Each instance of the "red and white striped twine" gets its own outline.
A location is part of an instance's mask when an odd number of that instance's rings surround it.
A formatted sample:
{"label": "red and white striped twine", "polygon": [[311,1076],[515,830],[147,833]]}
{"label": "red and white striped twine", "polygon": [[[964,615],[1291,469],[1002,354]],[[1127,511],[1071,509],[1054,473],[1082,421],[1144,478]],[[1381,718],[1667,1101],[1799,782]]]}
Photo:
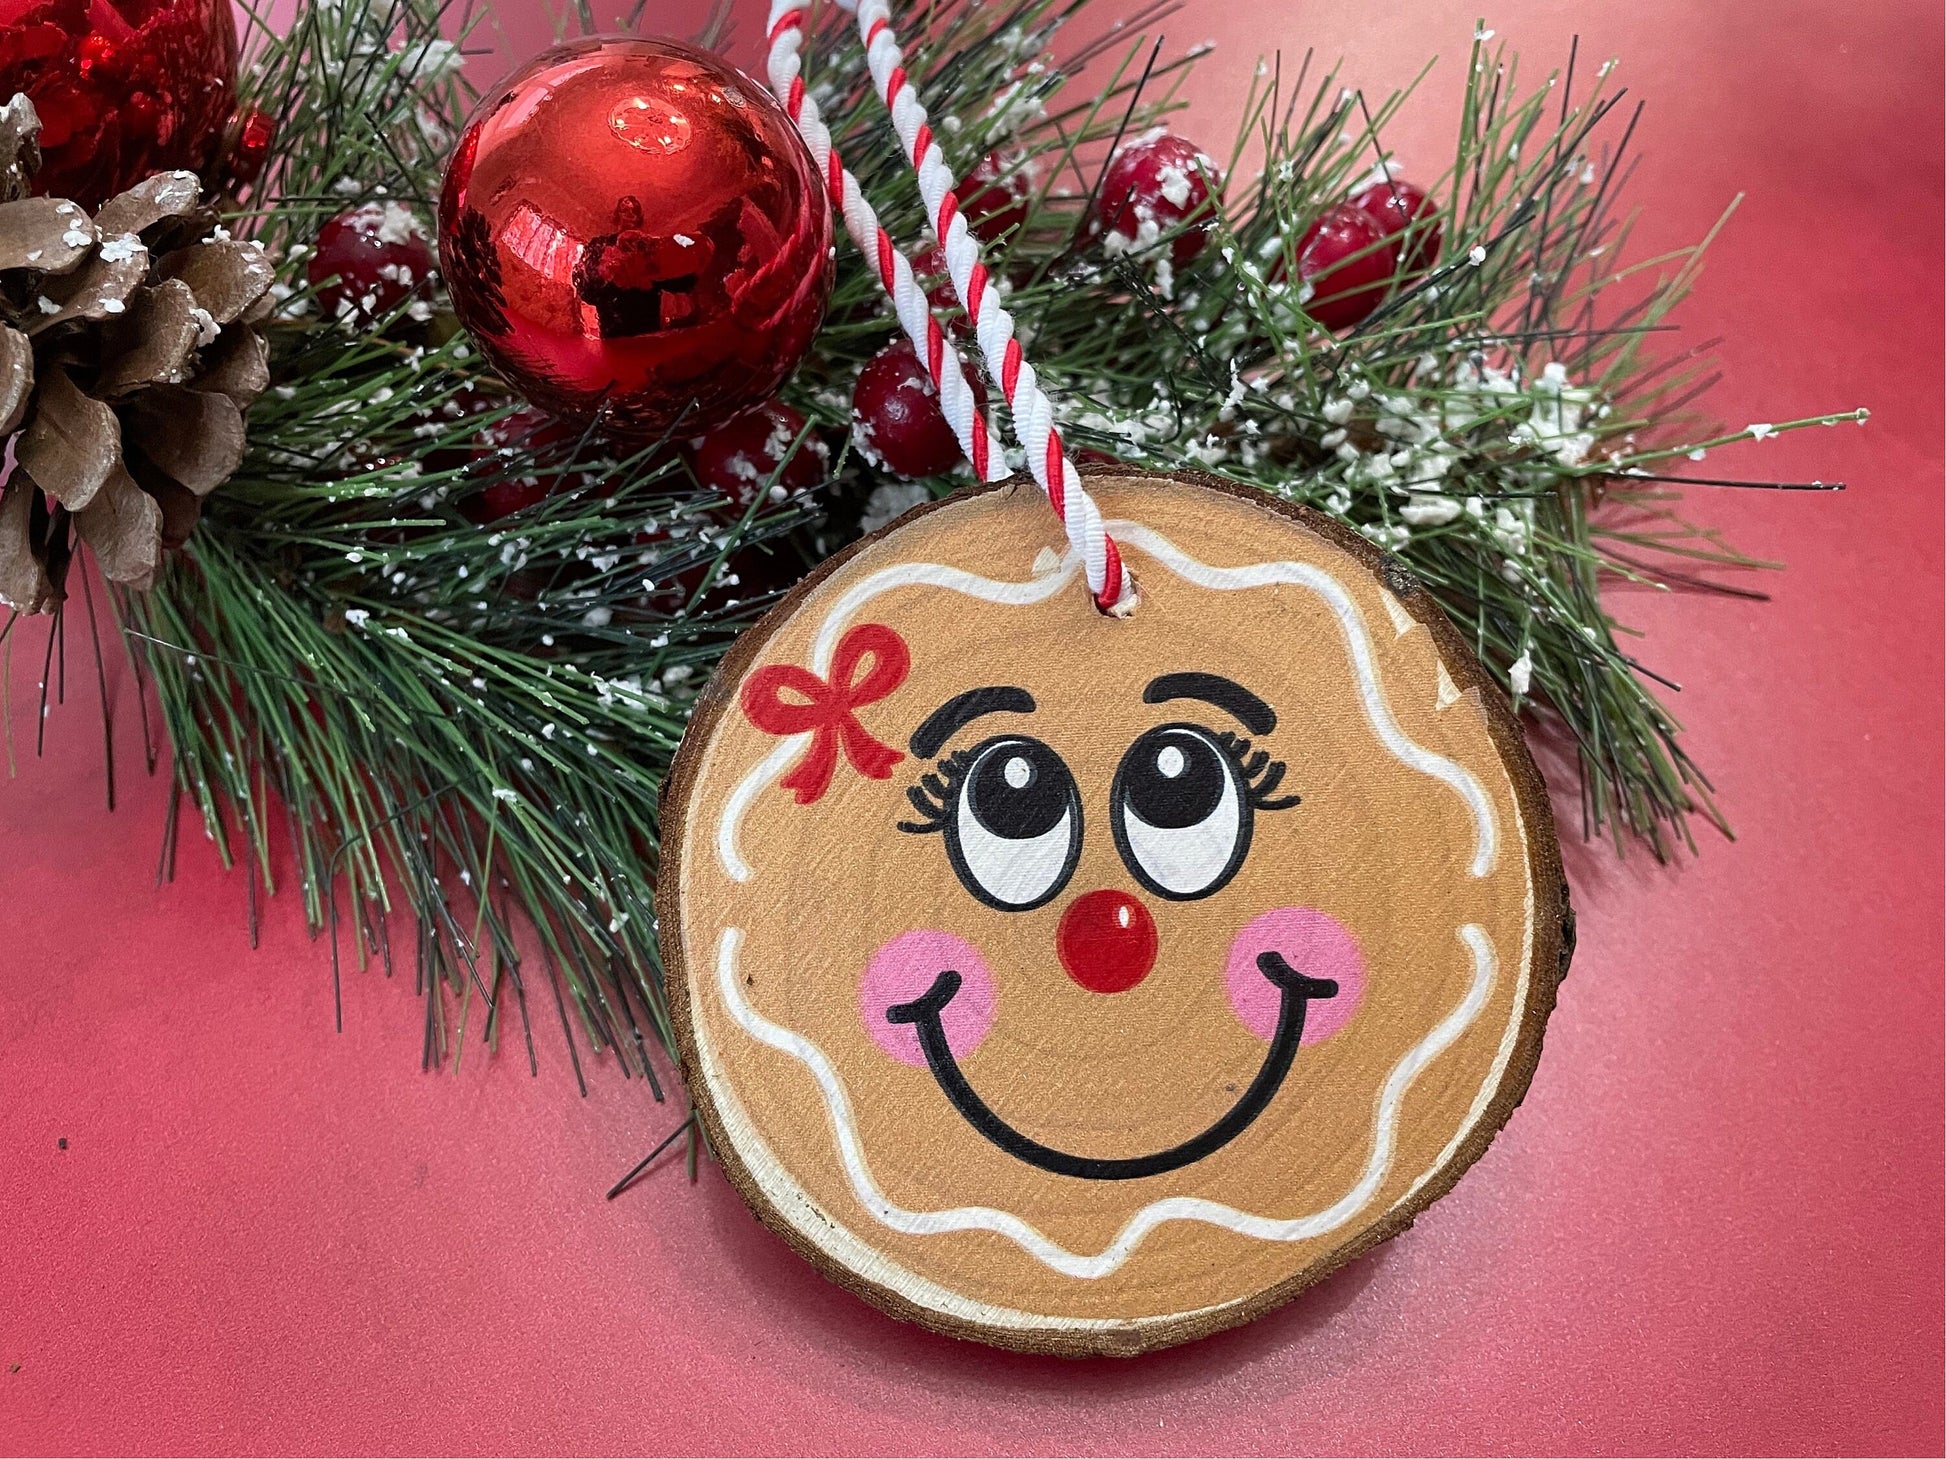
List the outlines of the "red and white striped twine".
{"label": "red and white striped twine", "polygon": [[1003,480],[1008,474],[1001,445],[978,407],[955,350],[949,347],[906,258],[895,246],[837,152],[814,99],[808,95],[801,74],[803,9],[791,0],[774,0],[769,25],[768,80],[805,141],[855,246],[874,263],[900,323],[935,382],[945,417],[976,474],[983,481]]}
{"label": "red and white striped twine", "polygon": [[[945,256],[953,288],[973,323],[988,374],[1008,401],[1030,471],[1046,493],[1080,559],[1090,592],[1101,611],[1124,617],[1138,601],[1135,586],[1092,498],[1085,492],[1053,420],[1053,408],[1016,338],[1014,321],[1001,302],[958,205],[950,172],[904,67],[902,53],[892,30],[888,0],[857,0],[857,20],[876,87],[918,178],[920,191]],[[956,351],[948,345],[906,258],[893,246],[855,180],[838,157],[814,101],[805,92],[800,61],[804,12],[798,0],[773,0],[769,25],[768,78],[825,177],[855,245],[873,263],[906,333],[937,384],[944,413],[980,479],[992,481],[1007,475],[1000,448],[971,398]]]}

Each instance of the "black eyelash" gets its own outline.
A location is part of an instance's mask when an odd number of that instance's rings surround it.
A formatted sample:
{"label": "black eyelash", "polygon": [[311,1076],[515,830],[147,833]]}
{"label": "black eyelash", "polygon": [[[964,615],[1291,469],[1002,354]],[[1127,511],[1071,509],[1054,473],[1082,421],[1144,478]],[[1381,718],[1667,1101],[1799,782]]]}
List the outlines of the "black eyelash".
{"label": "black eyelash", "polygon": [[[952,808],[974,759],[971,750],[962,749],[941,760],[914,785],[907,788],[907,797],[921,819],[896,822],[899,831],[915,834],[942,833],[952,817]],[[1287,809],[1302,803],[1299,794],[1276,795],[1287,773],[1287,765],[1254,746],[1253,741],[1226,730],[1213,736],[1235,763],[1254,809],[1269,811]]]}
{"label": "black eyelash", "polygon": [[1256,749],[1251,741],[1232,732],[1225,731],[1216,735],[1217,741],[1232,758],[1245,784],[1250,802],[1256,809],[1268,811],[1286,809],[1300,804],[1301,796],[1294,794],[1279,797],[1275,793],[1286,777],[1287,767],[1283,761],[1272,759],[1267,751]]}
{"label": "black eyelash", "polygon": [[971,750],[961,750],[937,762],[934,769],[907,790],[907,797],[922,819],[916,822],[903,820],[897,823],[897,830],[921,835],[942,832],[952,817],[952,809],[973,759]]}

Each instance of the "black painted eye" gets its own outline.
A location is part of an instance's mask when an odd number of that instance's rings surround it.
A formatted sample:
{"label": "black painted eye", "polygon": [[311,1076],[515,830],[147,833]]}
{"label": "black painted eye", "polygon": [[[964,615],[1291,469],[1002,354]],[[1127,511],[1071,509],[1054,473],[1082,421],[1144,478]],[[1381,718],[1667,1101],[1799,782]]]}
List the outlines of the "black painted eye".
{"label": "black painted eye", "polygon": [[1248,851],[1254,812],[1237,763],[1208,731],[1192,724],[1161,725],[1141,735],[1124,755],[1111,791],[1111,824],[1116,843],[1128,869],[1147,889],[1169,899],[1190,900],[1211,894],[1232,878]]}
{"label": "black painted eye", "polygon": [[1023,736],[1002,736],[973,749],[949,808],[946,835],[949,858],[966,889],[982,901],[1001,910],[1024,910],[1044,904],[1064,886],[1079,855],[1081,840],[1080,799],[1071,773],[1058,755],[1043,742]]}

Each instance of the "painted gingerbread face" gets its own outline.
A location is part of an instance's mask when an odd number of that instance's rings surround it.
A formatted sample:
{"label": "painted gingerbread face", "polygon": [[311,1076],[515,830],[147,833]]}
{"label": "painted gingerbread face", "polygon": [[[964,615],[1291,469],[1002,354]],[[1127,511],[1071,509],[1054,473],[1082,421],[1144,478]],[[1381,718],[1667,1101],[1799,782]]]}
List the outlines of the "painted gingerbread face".
{"label": "painted gingerbread face", "polygon": [[959,498],[870,543],[748,636],[701,707],[677,767],[661,911],[687,1073],[728,1171],[758,1212],[833,1275],[899,1314],[1013,1346],[1068,1351],[1138,1350],[1241,1321],[1403,1224],[1478,1154],[1525,1087],[1557,974],[1564,908],[1557,861],[1530,763],[1493,692],[1418,592],[1404,600],[1378,578],[1373,555],[1249,498],[1137,476],[1090,482],[1144,594],[1128,622],[1098,616],[1078,584],[1044,500],[1014,489]]}

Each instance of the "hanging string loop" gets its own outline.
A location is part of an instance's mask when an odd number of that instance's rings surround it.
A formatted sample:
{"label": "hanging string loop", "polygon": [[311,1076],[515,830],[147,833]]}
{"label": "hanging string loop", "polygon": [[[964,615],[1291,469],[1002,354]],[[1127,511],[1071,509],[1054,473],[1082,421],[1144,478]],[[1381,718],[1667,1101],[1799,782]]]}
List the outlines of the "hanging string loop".
{"label": "hanging string loop", "polygon": [[[1133,611],[1139,595],[1092,497],[1085,491],[1054,420],[1053,407],[1019,343],[1014,322],[993,287],[978,244],[962,216],[951,175],[908,74],[892,24],[889,0],[838,0],[842,8],[855,13],[875,87],[889,113],[944,254],[954,292],[972,322],[988,376],[1006,398],[1029,471],[1047,495],[1081,563],[1090,592],[1101,612],[1122,618]],[[768,79],[831,182],[853,240],[872,261],[902,323],[939,385],[943,409],[950,381],[971,395],[905,258],[892,246],[850,173],[842,170],[814,102],[804,92],[800,58],[804,12],[794,0],[772,0]],[[981,478],[991,480],[981,457],[967,452]],[[998,449],[988,442],[986,462],[998,459]],[[958,434],[957,418],[949,408],[947,418]]]}

